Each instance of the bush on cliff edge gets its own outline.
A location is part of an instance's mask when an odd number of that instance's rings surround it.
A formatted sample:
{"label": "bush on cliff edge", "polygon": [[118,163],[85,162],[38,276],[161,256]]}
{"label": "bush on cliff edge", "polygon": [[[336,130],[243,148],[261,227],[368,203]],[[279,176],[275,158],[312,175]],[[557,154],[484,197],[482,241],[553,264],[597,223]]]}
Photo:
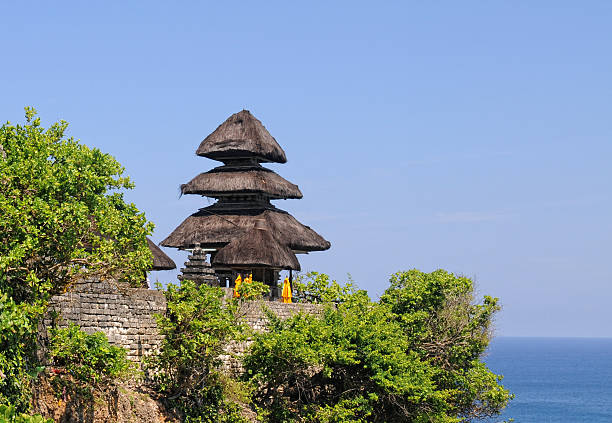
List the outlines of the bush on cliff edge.
{"label": "bush on cliff edge", "polygon": [[[439,270],[429,274],[412,270],[393,274],[390,286],[378,302],[372,302],[364,291],[341,290],[325,275],[313,274],[314,283],[303,284],[317,289],[319,299],[329,298],[321,315],[298,314],[284,321],[272,316],[269,331],[256,335],[249,355],[245,357],[246,379],[251,382],[254,390],[253,400],[263,418],[271,422],[451,422],[465,422],[498,414],[512,396],[500,384],[501,377],[487,369],[481,358],[491,338],[491,320],[498,307],[496,299],[485,297],[480,305],[473,302],[473,281]],[[329,295],[320,295],[325,290],[321,282],[328,285],[332,291]]]}

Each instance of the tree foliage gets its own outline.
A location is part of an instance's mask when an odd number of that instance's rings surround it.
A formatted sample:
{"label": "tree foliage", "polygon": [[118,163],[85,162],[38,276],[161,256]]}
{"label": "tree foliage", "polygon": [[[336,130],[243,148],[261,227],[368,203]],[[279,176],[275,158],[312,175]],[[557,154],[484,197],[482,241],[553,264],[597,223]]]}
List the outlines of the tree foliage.
{"label": "tree foliage", "polygon": [[[489,371],[479,359],[489,343],[491,319],[498,307],[495,299],[486,296],[482,304],[472,304],[473,286],[471,281],[442,271],[427,274],[414,270],[395,274],[392,278],[390,287],[378,302],[372,302],[363,291],[354,291],[336,305],[327,303],[320,315],[299,314],[284,321],[272,317],[268,332],[256,335],[250,354],[245,359],[246,376],[254,385],[254,401],[270,422],[461,422],[498,414],[511,396],[499,383],[500,378]],[[332,298],[337,297],[338,290],[330,282]]]}
{"label": "tree foliage", "polygon": [[110,344],[105,334],[101,332],[89,334],[81,330],[79,326],[70,323],[69,327],[52,329],[51,333],[49,357],[55,366],[63,367],[76,381],[94,386],[100,383],[107,383],[114,379],[118,379],[128,374],[132,366],[127,357],[127,351],[123,348]]}
{"label": "tree foliage", "polygon": [[4,124],[0,129],[0,231],[0,290],[10,295],[16,302],[33,301],[64,290],[67,285],[84,276],[93,275],[135,281],[141,280],[152,259],[146,243],[146,236],[152,230],[152,226],[133,204],[126,203],[120,190],[134,187],[129,178],[123,176],[124,169],[113,157],[96,149],[91,149],[72,138],[65,137],[67,122],[56,122],[47,129],[42,127],[34,109],[26,108],[26,125]]}
{"label": "tree foliage", "polygon": [[164,338],[159,353],[151,358],[148,366],[153,379],[159,390],[173,407],[186,417],[188,421],[201,422],[242,422],[234,400],[240,400],[240,388],[236,388],[236,383],[223,374],[221,357],[228,354],[227,349],[232,342],[246,339],[250,330],[241,318],[240,305],[244,302],[259,298],[266,287],[260,282],[244,283],[239,288],[240,298],[227,297],[225,292],[221,288],[204,285],[198,286],[190,281],[184,281],[179,286],[170,284],[165,292],[167,301],[167,313],[157,318],[158,326]]}
{"label": "tree foliage", "polygon": [[34,358],[35,354],[36,318],[42,312],[41,307],[28,304],[16,304],[10,297],[0,292],[0,403],[11,403],[21,411],[29,409],[29,399],[30,391],[29,380],[37,374],[38,364]]}
{"label": "tree foliage", "polygon": [[300,276],[294,281],[293,286],[296,298],[309,303],[340,303],[345,301],[357,291],[351,280],[345,284],[340,284],[335,280],[331,280],[327,274],[312,271]]}
{"label": "tree foliage", "polygon": [[390,307],[393,318],[401,326],[406,337],[410,343],[410,349],[418,353],[421,358],[436,367],[436,373],[433,379],[438,388],[448,394],[447,404],[451,413],[467,420],[495,415],[507,402],[510,394],[497,383],[501,378],[491,373],[480,360],[492,337],[492,320],[495,313],[499,310],[498,299],[485,295],[481,304],[474,304],[473,283],[469,278],[456,276],[443,270],[427,273],[412,270],[394,274],[391,279],[391,285],[381,298],[381,303]]}
{"label": "tree foliage", "polygon": [[0,407],[0,423],[53,423],[53,419],[46,419],[39,415],[28,415],[23,413],[19,413],[15,407],[7,405],[2,404]]}
{"label": "tree foliage", "polygon": [[11,403],[21,412],[28,410],[29,382],[40,370],[35,353],[38,321],[50,296],[64,291],[76,280],[86,277],[110,277],[134,283],[140,283],[153,260],[145,239],[153,227],[133,204],[125,202],[121,191],[133,186],[120,164],[112,157],[66,136],[67,122],[61,121],[53,124],[47,129],[43,128],[34,108],[26,108],[26,121],[24,125],[6,123],[0,127],[0,383],[0,402]]}

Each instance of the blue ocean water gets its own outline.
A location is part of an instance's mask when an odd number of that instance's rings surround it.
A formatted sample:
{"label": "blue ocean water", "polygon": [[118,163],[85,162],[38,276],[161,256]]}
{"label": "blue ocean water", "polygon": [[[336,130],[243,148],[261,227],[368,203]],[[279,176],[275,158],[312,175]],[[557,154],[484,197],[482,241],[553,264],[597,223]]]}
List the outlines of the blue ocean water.
{"label": "blue ocean water", "polygon": [[517,423],[597,423],[612,423],[612,338],[509,338],[501,337],[494,339],[485,360],[490,369],[496,373],[504,375],[503,385],[516,395],[501,417],[492,421],[500,421],[513,417]]}

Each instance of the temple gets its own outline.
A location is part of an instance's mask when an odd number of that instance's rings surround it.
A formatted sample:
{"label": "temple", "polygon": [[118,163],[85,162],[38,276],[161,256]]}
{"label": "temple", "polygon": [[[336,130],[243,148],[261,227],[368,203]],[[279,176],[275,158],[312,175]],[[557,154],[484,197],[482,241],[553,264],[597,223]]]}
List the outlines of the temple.
{"label": "temple", "polygon": [[288,213],[271,205],[271,200],[303,198],[299,188],[261,164],[267,162],[286,163],[287,159],[281,147],[260,122],[248,111],[244,110],[230,117],[202,141],[195,154],[221,162],[223,165],[201,174],[181,186],[181,194],[195,194],[213,198],[217,200],[213,205],[201,209],[186,219],[162,242],[162,246],[192,251],[180,278],[221,286],[231,285],[238,274],[252,273],[254,279],[276,287],[280,270],[300,270],[300,265],[296,255],[329,249],[331,244],[309,227],[300,223]]}

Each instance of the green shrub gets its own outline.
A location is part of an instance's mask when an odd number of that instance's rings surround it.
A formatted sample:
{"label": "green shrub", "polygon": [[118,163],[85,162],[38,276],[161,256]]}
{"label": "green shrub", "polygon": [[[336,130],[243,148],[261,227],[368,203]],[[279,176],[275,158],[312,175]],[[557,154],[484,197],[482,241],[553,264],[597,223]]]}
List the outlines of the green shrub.
{"label": "green shrub", "polygon": [[55,366],[61,366],[78,381],[86,384],[93,385],[116,378],[120,378],[127,375],[132,366],[131,362],[127,358],[126,349],[116,346],[110,345],[104,333],[100,332],[89,334],[83,331],[77,325],[71,324],[67,328],[51,329],[50,350],[50,356]]}
{"label": "green shrub", "polygon": [[296,300],[312,303],[340,303],[346,301],[349,297],[357,291],[351,280],[343,286],[335,280],[330,280],[329,276],[323,273],[313,271],[297,277],[293,284]]}
{"label": "green shrub", "polygon": [[36,331],[36,318],[43,308],[27,304],[17,304],[5,294],[0,293],[0,403],[9,403],[16,407],[19,412],[26,412],[29,408],[30,382],[32,377],[36,376],[38,369],[34,351]]}
{"label": "green shrub", "polygon": [[232,380],[221,372],[222,356],[231,342],[246,338],[249,327],[242,322],[239,313],[239,306],[241,302],[256,298],[261,294],[263,283],[242,284],[240,291],[241,298],[225,298],[225,293],[222,289],[205,285],[198,286],[190,281],[183,281],[180,286],[170,284],[165,292],[167,303],[166,315],[157,317],[158,326],[164,338],[159,353],[148,360],[147,367],[157,388],[165,397],[169,406],[175,409],[190,422],[223,422],[232,423],[242,421],[237,403],[246,401],[240,394],[245,392],[238,382]]}
{"label": "green shrub", "polygon": [[53,419],[46,419],[39,415],[35,415],[33,416],[21,413],[19,413],[15,407],[10,405],[0,405],[0,423],[53,423]]}
{"label": "green shrub", "polygon": [[473,281],[440,270],[429,274],[414,270],[393,275],[390,287],[378,302],[371,301],[363,291],[344,290],[326,276],[315,275],[315,283],[310,289],[324,305],[321,315],[299,314],[283,321],[271,315],[267,332],[256,334],[250,353],[244,358],[245,378],[251,382],[254,390],[253,400],[256,407],[264,412],[259,415],[271,422],[308,422],[331,423],[383,422],[448,423],[465,422],[497,415],[512,396],[499,383],[501,377],[491,373],[480,359],[491,338],[491,318],[498,309],[496,299],[485,297],[482,304],[473,304]]}

